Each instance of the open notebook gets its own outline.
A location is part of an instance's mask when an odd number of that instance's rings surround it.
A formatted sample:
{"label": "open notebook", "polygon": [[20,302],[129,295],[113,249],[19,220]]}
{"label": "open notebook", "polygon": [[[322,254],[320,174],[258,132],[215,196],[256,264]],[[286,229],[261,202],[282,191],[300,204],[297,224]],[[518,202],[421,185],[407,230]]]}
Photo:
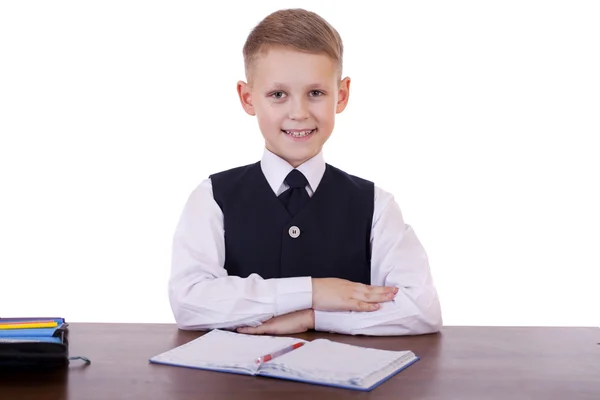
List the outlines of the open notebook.
{"label": "open notebook", "polygon": [[[219,330],[212,330],[206,334],[185,344],[151,358],[149,362],[160,364],[250,375],[257,375],[365,391],[369,391],[419,359],[412,351],[389,351],[355,346],[318,338],[310,342],[288,337],[258,336],[241,334]],[[299,342],[304,344],[300,347],[261,364],[256,362],[257,358],[288,347]]]}

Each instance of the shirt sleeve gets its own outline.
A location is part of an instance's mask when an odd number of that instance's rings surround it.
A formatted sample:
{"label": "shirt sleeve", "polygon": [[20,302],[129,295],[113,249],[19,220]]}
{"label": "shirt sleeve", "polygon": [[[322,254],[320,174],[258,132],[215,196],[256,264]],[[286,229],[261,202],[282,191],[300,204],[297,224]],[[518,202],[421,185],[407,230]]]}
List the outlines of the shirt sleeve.
{"label": "shirt sleeve", "polygon": [[411,226],[405,223],[400,209],[392,195],[376,187],[375,192],[375,205],[371,238],[372,257],[371,268],[371,284],[379,286],[397,286],[399,290],[394,300],[381,304],[380,310],[369,312],[337,312],[315,311],[315,330],[357,335],[413,335],[437,332],[441,328],[442,322],[441,310],[437,292],[432,277],[426,253]]}
{"label": "shirt sleeve", "polygon": [[223,213],[213,197],[211,180],[207,178],[192,192],[185,205],[173,238],[171,269],[169,284],[169,300],[177,324],[180,329],[196,330],[223,329],[233,329],[239,326],[256,326],[273,317],[312,307],[312,286],[310,277],[303,277],[272,279],[264,279],[256,274],[243,278],[228,275],[225,267],[225,250]]}

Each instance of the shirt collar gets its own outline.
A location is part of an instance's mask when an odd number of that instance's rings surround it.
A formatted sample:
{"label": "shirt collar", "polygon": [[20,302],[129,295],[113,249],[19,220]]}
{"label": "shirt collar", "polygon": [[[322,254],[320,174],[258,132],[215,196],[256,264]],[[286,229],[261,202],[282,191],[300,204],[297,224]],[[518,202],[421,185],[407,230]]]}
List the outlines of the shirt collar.
{"label": "shirt collar", "polygon": [[[288,162],[265,148],[263,154],[261,161],[261,168],[266,179],[274,193],[278,195],[286,177],[293,168]],[[322,150],[316,155],[296,168],[305,175],[312,191],[316,191],[325,171],[326,166]]]}

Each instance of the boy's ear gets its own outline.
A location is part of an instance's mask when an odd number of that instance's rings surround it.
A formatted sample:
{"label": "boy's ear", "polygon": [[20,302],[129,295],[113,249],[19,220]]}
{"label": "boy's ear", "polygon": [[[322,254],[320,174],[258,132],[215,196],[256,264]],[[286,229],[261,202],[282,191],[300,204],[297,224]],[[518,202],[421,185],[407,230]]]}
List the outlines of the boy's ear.
{"label": "boy's ear", "polygon": [[348,103],[350,91],[350,83],[351,81],[349,77],[345,77],[340,83],[338,89],[338,100],[336,106],[336,113],[341,113],[346,107]]}
{"label": "boy's ear", "polygon": [[254,107],[252,103],[252,97],[250,89],[248,84],[242,80],[237,83],[237,90],[241,104],[246,113],[252,116],[255,116],[255,112]]}

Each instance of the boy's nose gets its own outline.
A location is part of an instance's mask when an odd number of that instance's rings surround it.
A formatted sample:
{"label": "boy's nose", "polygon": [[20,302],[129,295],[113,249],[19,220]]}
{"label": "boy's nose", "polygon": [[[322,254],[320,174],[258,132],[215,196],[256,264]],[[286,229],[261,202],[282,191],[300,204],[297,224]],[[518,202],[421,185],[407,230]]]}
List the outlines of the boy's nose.
{"label": "boy's nose", "polygon": [[306,101],[300,100],[296,100],[291,102],[291,106],[289,112],[289,118],[293,120],[304,120],[309,117],[308,106]]}

